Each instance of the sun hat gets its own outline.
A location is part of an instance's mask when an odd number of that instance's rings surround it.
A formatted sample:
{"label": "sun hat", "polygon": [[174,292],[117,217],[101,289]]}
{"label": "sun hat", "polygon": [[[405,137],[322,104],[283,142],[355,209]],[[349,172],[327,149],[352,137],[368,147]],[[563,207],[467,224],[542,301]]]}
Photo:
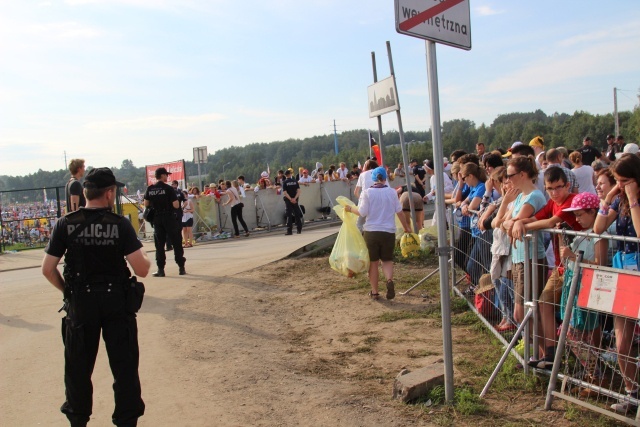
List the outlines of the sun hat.
{"label": "sun hat", "polygon": [[372,172],[372,177],[373,181],[383,181],[387,179],[387,175],[386,171],[384,167],[376,167]]}
{"label": "sun hat", "polygon": [[261,174],[261,177],[264,178],[268,178],[269,174],[265,171],[264,170]]}
{"label": "sun hat", "polygon": [[540,136],[536,136],[529,142],[529,146],[533,147],[537,147],[544,148],[544,139]]}
{"label": "sun hat", "polygon": [[595,194],[587,192],[583,192],[575,195],[571,203],[571,207],[569,208],[563,209],[564,212],[568,212],[586,209],[597,209],[600,205],[600,201],[599,197]]}
{"label": "sun hat", "polygon": [[637,154],[639,150],[639,146],[637,144],[633,143],[629,143],[624,146],[623,153],[636,154]]}

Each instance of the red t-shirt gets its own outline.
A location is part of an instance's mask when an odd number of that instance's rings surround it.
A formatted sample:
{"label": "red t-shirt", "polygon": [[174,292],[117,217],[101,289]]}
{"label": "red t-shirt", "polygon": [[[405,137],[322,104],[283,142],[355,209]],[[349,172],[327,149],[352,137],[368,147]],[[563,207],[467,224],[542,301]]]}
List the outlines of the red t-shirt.
{"label": "red t-shirt", "polygon": [[[534,216],[537,220],[549,219],[555,216],[561,218],[561,220],[567,223],[575,231],[582,231],[583,229],[577,221],[573,212],[563,212],[563,209],[570,208],[572,201],[576,194],[574,193],[570,193],[563,203],[559,205],[550,199],[544,207],[537,212]],[[556,267],[560,266],[561,261],[559,252],[560,242],[560,234],[552,234],[552,241]]]}

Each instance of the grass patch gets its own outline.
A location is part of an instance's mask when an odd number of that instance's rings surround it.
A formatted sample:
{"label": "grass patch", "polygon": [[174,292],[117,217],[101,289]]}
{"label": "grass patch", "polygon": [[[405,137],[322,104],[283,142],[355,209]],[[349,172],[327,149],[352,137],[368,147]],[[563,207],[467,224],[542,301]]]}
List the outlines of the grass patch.
{"label": "grass patch", "polygon": [[408,349],[407,352],[408,357],[414,359],[426,357],[434,355],[440,355],[441,353],[439,352],[427,350],[420,350]]}
{"label": "grass patch", "polygon": [[380,322],[393,322],[401,320],[410,319],[423,319],[427,317],[425,313],[420,311],[401,310],[397,311],[392,311],[383,313],[376,318]]}
{"label": "grass patch", "polygon": [[381,341],[382,339],[381,337],[377,336],[369,336],[364,339],[364,344],[368,345],[369,346],[373,345]]}
{"label": "grass patch", "polygon": [[483,400],[471,389],[464,387],[462,388],[456,388],[454,392],[455,403],[455,407],[457,411],[466,416],[473,415],[483,414],[487,411],[487,407]]}
{"label": "grass patch", "polygon": [[451,318],[451,324],[455,326],[464,326],[478,324],[482,324],[476,315],[472,312],[468,311],[469,312],[462,313]]}

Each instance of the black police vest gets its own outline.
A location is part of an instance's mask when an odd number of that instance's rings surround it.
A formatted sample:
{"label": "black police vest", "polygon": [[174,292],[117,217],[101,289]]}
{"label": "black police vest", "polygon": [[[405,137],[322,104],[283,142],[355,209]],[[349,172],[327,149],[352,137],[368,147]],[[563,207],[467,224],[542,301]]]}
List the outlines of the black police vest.
{"label": "black police vest", "polygon": [[131,273],[126,265],[122,251],[121,230],[119,226],[124,217],[107,210],[99,210],[95,212],[84,210],[80,210],[69,214],[63,218],[67,231],[67,236],[71,235],[77,227],[81,227],[88,222],[89,223],[72,241],[68,241],[63,275],[67,284],[71,285],[79,283],[111,281],[123,281],[130,277]]}

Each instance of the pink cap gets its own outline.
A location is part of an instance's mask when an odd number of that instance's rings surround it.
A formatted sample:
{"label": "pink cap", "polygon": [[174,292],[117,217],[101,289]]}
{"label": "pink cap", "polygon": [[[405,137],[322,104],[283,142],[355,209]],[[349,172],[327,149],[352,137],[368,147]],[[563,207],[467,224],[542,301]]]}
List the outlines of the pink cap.
{"label": "pink cap", "polygon": [[586,209],[595,209],[599,208],[600,204],[600,200],[597,195],[592,193],[584,192],[582,193],[576,194],[572,200],[571,207],[569,208],[563,209],[563,211],[567,212]]}

